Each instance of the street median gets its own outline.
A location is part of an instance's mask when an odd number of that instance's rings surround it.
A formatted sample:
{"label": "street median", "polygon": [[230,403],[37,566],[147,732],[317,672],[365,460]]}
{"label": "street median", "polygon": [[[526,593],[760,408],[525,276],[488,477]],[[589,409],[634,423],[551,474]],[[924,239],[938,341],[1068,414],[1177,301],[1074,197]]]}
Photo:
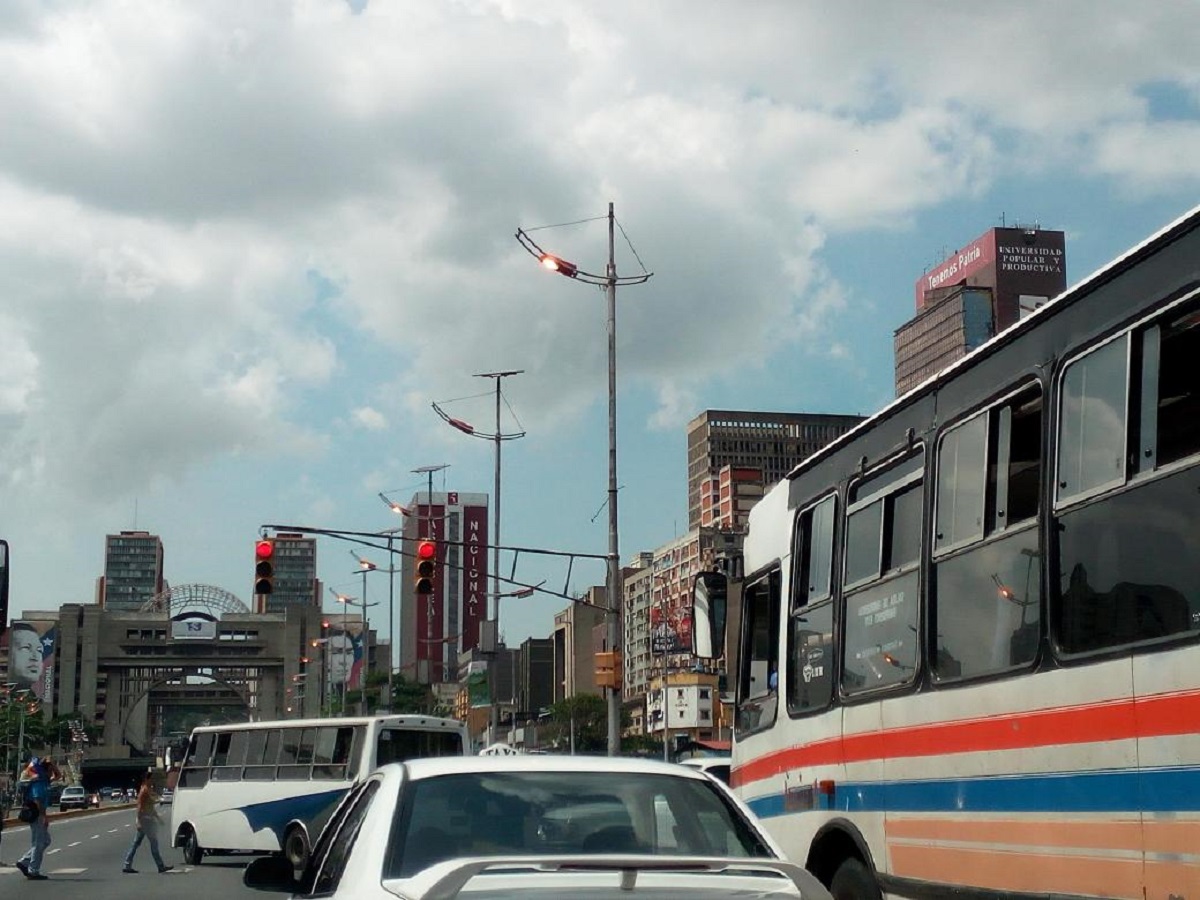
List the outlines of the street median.
{"label": "street median", "polygon": [[[128,809],[136,806],[136,802],[129,802],[120,804],[63,811],[52,810],[47,814],[51,824],[60,820],[82,817],[99,813]],[[15,815],[9,815],[4,820],[4,829],[26,824],[17,819]]]}

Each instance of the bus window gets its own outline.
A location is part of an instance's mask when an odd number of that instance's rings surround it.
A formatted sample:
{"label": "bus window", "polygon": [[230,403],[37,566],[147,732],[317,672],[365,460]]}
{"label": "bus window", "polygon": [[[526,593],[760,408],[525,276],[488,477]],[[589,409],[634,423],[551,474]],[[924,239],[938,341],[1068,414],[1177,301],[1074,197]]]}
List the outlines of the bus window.
{"label": "bus window", "polygon": [[316,740],[313,773],[313,778],[338,779],[345,779],[353,740],[353,727],[324,727],[319,729]]}
{"label": "bus window", "polygon": [[[275,780],[277,763],[282,733],[278,728],[267,730],[255,730],[247,756],[247,764],[242,775],[245,780]],[[255,750],[261,743],[261,749]]]}
{"label": "bus window", "polygon": [[192,737],[183,769],[177,783],[180,788],[201,788],[207,783],[215,739],[215,735],[211,733],[201,733]]}
{"label": "bus window", "polygon": [[[301,755],[303,744],[304,730],[300,728],[284,728],[282,732],[282,741],[280,747],[279,763],[276,777],[281,780],[304,780],[309,778],[311,763],[301,763]],[[311,754],[311,744],[309,746]]]}
{"label": "bus window", "polygon": [[781,599],[780,573],[776,569],[748,584],[744,590],[742,634],[741,676],[738,680],[739,700],[736,722],[739,731],[749,731],[770,726],[775,721],[778,692],[778,658]]}
{"label": "bus window", "polygon": [[1077,393],[1067,381],[1075,368],[1089,373],[1107,367],[1106,375],[1097,377],[1107,385],[1128,371],[1111,347],[1134,347],[1136,382],[1129,392],[1112,387],[1107,393],[1130,397],[1129,433],[1099,432],[1097,453],[1107,457],[1128,445],[1137,448],[1134,480],[1123,489],[1061,512],[1055,526],[1059,545],[1055,613],[1057,641],[1064,653],[1077,654],[1188,635],[1200,630],[1200,574],[1194,562],[1200,554],[1200,512],[1194,499],[1200,488],[1200,467],[1180,464],[1200,451],[1200,433],[1194,413],[1200,401],[1200,375],[1194,364],[1200,309],[1193,303],[1070,363],[1064,371],[1060,443],[1072,441],[1069,411]]}
{"label": "bus window", "polygon": [[1057,475],[1057,499],[1059,504],[1086,497],[1123,482],[1125,474],[1125,438],[1126,428],[1128,335],[1101,346],[1067,365],[1062,378]]}
{"label": "bus window", "polygon": [[459,733],[452,731],[422,731],[400,728],[383,728],[379,733],[376,751],[376,766],[417,758],[462,755],[463,751],[462,742]]}
{"label": "bus window", "polygon": [[1033,663],[1041,636],[1041,556],[1036,521],[1039,492],[1042,406],[1040,388],[1027,389],[947,430],[938,444],[934,576],[930,599],[937,646],[931,666],[937,680],[950,680],[990,674]]}
{"label": "bus window", "polygon": [[1151,460],[1155,467],[1162,467],[1200,452],[1200,383],[1196,371],[1196,361],[1200,356],[1200,309],[1193,306],[1182,314],[1171,317],[1161,327],[1155,326],[1147,330],[1144,343],[1155,348],[1158,353],[1146,352],[1143,357],[1150,366],[1144,367],[1143,390],[1144,405],[1143,421],[1150,420],[1154,426],[1142,425],[1143,458]]}
{"label": "bus window", "polygon": [[923,453],[916,453],[853,486],[847,516],[844,648],[841,670],[841,686],[848,694],[914,681],[918,659],[919,562],[923,519]]}
{"label": "bus window", "polygon": [[836,495],[830,495],[812,507],[801,511],[797,516],[796,543],[793,554],[797,569],[793,579],[793,597],[788,636],[787,698],[789,711],[795,714],[825,709],[833,700],[833,607],[831,596]]}

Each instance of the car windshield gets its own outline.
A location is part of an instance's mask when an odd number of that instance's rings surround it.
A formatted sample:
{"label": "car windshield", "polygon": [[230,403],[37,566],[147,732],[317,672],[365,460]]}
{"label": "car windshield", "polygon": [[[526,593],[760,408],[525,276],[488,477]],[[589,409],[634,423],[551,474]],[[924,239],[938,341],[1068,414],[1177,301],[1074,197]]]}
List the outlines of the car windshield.
{"label": "car windshield", "polygon": [[737,857],[769,857],[774,856],[740,812],[711,781],[663,774],[560,771],[457,773],[417,780],[404,786],[389,842],[384,878],[404,878],[444,859],[474,856],[567,855],[618,853]]}

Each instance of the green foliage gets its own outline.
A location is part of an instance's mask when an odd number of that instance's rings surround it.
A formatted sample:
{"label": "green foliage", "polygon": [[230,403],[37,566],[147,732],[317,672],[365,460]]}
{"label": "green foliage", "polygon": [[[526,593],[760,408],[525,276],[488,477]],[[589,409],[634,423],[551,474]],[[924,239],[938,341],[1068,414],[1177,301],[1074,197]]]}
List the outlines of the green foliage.
{"label": "green foliage", "polygon": [[549,723],[544,732],[546,742],[560,750],[566,751],[570,750],[572,731],[574,734],[574,748],[577,753],[601,752],[607,748],[607,706],[604,698],[594,694],[577,694],[550,705],[549,711]]}

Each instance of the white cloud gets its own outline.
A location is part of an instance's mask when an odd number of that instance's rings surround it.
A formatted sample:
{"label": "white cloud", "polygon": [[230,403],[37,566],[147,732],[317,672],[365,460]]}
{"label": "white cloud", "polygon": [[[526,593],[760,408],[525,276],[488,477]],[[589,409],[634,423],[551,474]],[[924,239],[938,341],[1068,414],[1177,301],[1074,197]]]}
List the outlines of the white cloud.
{"label": "white cloud", "polygon": [[360,427],[372,431],[380,431],[387,427],[387,421],[385,416],[377,410],[370,407],[360,407],[352,411],[352,420]]}

